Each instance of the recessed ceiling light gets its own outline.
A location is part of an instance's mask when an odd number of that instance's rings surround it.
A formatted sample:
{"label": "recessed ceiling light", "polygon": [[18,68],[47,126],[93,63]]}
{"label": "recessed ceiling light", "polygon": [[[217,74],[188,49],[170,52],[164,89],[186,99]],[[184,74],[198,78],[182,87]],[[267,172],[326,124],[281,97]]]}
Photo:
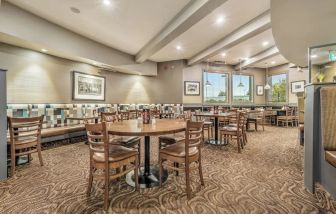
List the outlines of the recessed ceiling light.
{"label": "recessed ceiling light", "polygon": [[106,5],[110,5],[111,4],[110,0],[103,0],[103,3]]}
{"label": "recessed ceiling light", "polygon": [[221,56],[224,57],[226,56],[226,53],[222,53]]}
{"label": "recessed ceiling light", "polygon": [[310,58],[317,58],[317,55],[315,54],[310,56],[312,57]]}
{"label": "recessed ceiling light", "polygon": [[224,18],[225,17],[221,16],[217,18],[216,21],[217,24],[220,24],[224,22]]}
{"label": "recessed ceiling light", "polygon": [[41,49],[42,52],[47,52],[49,50],[42,48],[44,49]]}
{"label": "recessed ceiling light", "polygon": [[275,64],[277,62],[273,61],[272,60],[271,64]]}
{"label": "recessed ceiling light", "polygon": [[176,46],[177,51],[178,50],[182,50],[182,48],[179,44],[178,46]]}
{"label": "recessed ceiling light", "polygon": [[268,41],[264,41],[262,44],[264,46],[266,46],[270,43]]}
{"label": "recessed ceiling light", "polygon": [[80,13],[80,10],[78,8],[74,7],[70,7],[70,9],[73,13],[78,14]]}

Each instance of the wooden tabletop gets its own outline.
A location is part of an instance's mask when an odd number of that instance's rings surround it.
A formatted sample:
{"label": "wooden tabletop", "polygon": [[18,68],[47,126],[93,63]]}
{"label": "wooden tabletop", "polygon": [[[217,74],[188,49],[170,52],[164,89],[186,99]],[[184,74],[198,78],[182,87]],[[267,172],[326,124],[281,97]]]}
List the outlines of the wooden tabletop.
{"label": "wooden tabletop", "polygon": [[213,117],[228,117],[236,114],[232,112],[220,113],[216,114],[209,112],[198,112],[200,113],[195,113],[196,116],[200,116]]}
{"label": "wooden tabletop", "polygon": [[156,119],[156,123],[154,124],[138,124],[138,120],[126,120],[108,124],[107,130],[108,129],[109,134],[125,136],[151,136],[169,134],[185,131],[186,127],[186,122],[183,120],[161,119]]}
{"label": "wooden tabletop", "polygon": [[96,116],[77,116],[79,117],[75,116],[77,117],[66,117],[66,119],[73,120],[84,120],[97,119],[100,117]]}

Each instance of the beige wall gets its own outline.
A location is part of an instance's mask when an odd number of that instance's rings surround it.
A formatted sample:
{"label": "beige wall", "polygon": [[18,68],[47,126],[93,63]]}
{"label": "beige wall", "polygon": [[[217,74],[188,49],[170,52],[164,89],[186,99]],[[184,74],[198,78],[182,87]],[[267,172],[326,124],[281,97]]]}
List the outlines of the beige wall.
{"label": "beige wall", "polygon": [[8,99],[8,103],[72,103],[72,82],[71,75],[74,70],[82,72],[106,76],[106,103],[182,103],[182,69],[184,65],[183,60],[163,63],[159,63],[158,75],[154,77],[117,73],[109,71],[102,71],[98,68],[87,64],[64,59],[33,51],[0,43],[0,68],[8,70],[7,77]]}
{"label": "beige wall", "polygon": [[[205,65],[198,64],[193,66],[184,68],[183,73],[183,81],[200,81],[201,83],[201,95],[199,96],[184,96],[183,94],[183,103],[190,104],[201,104],[203,95],[202,78],[203,69],[207,69],[211,71],[221,72],[225,73],[229,73],[229,100],[230,100],[229,104],[230,104],[232,99],[231,98],[232,94],[231,93],[231,77],[233,73],[235,73],[233,66],[225,66],[217,67],[211,66],[209,67]],[[263,69],[253,68],[249,68],[247,69],[242,71],[242,74],[254,75],[254,104],[261,104],[259,105],[265,104],[265,96],[257,96],[256,93],[256,86],[259,85],[264,85],[265,83],[265,70]]]}
{"label": "beige wall", "polygon": [[301,69],[299,72],[296,67],[294,68],[290,68],[288,63],[283,65],[277,66],[269,69],[269,75],[281,74],[284,73],[288,75],[287,84],[288,99],[287,102],[288,104],[292,104],[296,105],[298,103],[298,99],[296,94],[291,93],[291,82],[304,80],[306,81],[306,85],[309,81],[309,71],[307,68]]}

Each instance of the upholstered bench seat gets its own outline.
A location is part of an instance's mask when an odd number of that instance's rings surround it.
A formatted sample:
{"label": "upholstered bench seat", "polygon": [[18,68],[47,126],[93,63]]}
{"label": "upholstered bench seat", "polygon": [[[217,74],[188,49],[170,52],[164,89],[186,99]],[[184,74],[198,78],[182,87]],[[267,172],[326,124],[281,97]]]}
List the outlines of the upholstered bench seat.
{"label": "upholstered bench seat", "polygon": [[[77,125],[65,126],[61,127],[49,128],[42,129],[41,134],[42,142],[48,142],[56,140],[65,139],[82,135],[86,134],[85,133],[85,128],[84,124],[79,124]],[[10,137],[8,133],[7,136],[7,142],[10,143]]]}
{"label": "upholstered bench seat", "polygon": [[335,167],[336,167],[336,151],[325,151],[325,157],[326,161]]}

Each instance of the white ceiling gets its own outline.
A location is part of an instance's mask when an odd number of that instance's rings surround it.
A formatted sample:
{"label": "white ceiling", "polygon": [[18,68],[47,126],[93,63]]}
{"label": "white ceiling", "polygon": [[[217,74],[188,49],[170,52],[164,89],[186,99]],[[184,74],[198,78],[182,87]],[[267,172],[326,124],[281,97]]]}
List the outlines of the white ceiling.
{"label": "white ceiling", "polygon": [[[103,4],[103,0],[6,0],[47,20],[71,30],[72,31],[119,50],[134,55],[144,46],[178,14],[191,0],[110,0],[111,4],[107,6]],[[150,59],[154,61],[167,61],[179,59],[188,59],[205,49],[229,34],[236,29],[266,11],[270,8],[270,0],[228,0],[188,30],[179,36],[151,57]],[[211,58],[211,61],[224,60],[229,64],[237,64],[240,58],[251,57],[260,52],[274,45],[274,41],[271,29],[264,32],[233,47],[228,50],[223,50],[226,54],[225,59],[220,55]],[[282,64],[288,62],[283,57],[278,56],[270,61],[276,61],[275,65]],[[71,12],[70,7],[78,8],[81,12],[78,14]],[[264,62],[251,65],[254,67],[264,67]],[[223,17],[224,21],[220,24],[216,23],[217,18]],[[270,44],[266,46],[261,45],[265,40]],[[182,50],[176,50],[177,45],[181,46]]]}
{"label": "white ceiling", "polygon": [[283,56],[279,54],[280,55],[277,55],[257,63],[253,64],[251,67],[267,68],[266,67],[266,62],[268,67],[272,67],[280,65],[287,63],[288,63],[288,60],[283,57]]}
{"label": "white ceiling", "polygon": [[[77,33],[109,46],[127,53],[134,55],[172,19],[190,0],[110,0],[111,4],[107,6],[103,4],[103,0],[6,0],[12,3],[43,18],[73,31]],[[81,12],[78,14],[71,12],[70,7],[78,8]]]}
{"label": "white ceiling", "polygon": [[[239,44],[228,50],[222,51],[222,53],[210,58],[210,61],[224,61],[228,64],[237,64],[239,63],[239,59],[249,58],[271,47],[275,45],[271,29],[259,34],[258,35]],[[268,44],[264,46],[262,42],[268,42]],[[220,54],[225,53],[224,57]]]}
{"label": "white ceiling", "polygon": [[[209,15],[173,41],[164,48],[151,57],[152,60],[157,61],[162,61],[173,60],[183,58],[187,59],[195,55],[202,50],[206,48],[222,38],[226,36],[234,30],[256,17],[270,8],[269,0],[229,0],[210,14]],[[224,21],[220,24],[215,23],[218,17],[223,17]],[[182,47],[181,51],[176,50],[177,45]]]}

